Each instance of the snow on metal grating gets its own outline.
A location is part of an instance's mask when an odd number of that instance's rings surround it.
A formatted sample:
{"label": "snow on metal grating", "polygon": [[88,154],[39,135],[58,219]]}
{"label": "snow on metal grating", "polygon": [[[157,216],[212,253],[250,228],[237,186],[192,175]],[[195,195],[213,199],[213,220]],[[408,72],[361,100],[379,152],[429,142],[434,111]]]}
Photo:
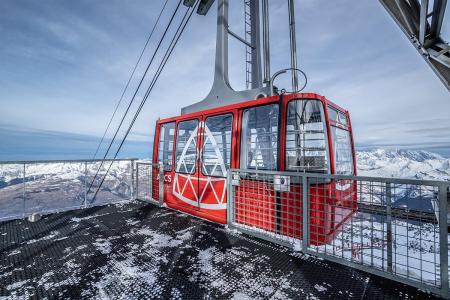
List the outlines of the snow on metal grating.
{"label": "snow on metal grating", "polygon": [[333,299],[352,298],[370,299],[409,298],[425,299],[433,297],[410,287],[332,263],[291,252],[286,248],[231,231],[220,226],[173,211],[142,203],[96,207],[50,215],[35,223],[18,220],[0,223],[0,299],[30,298],[139,299],[145,298],[172,299],[290,299],[306,298],[315,299],[329,298]]}

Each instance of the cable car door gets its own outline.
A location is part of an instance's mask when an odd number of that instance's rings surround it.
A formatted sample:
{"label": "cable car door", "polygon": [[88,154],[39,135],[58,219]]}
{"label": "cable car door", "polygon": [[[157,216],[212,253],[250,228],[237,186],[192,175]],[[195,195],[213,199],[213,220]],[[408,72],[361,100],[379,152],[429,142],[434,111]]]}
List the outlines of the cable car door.
{"label": "cable car door", "polygon": [[167,195],[167,202],[173,206],[186,208],[190,210],[198,210],[199,206],[199,153],[200,149],[199,145],[202,122],[201,118],[187,120],[178,122],[177,127],[175,158],[175,164],[173,176],[172,192]]}
{"label": "cable car door", "polygon": [[219,114],[221,115],[204,116],[201,125],[201,139],[199,181],[199,196],[198,201],[201,212],[207,214],[210,219],[222,223],[226,223],[226,201],[227,197],[226,190],[226,178],[231,162],[231,154],[233,119],[233,113]]}
{"label": "cable car door", "polygon": [[[161,202],[165,202],[167,198],[167,194],[170,193],[173,175],[173,164],[172,166],[173,158],[175,131],[175,122],[166,123],[157,125],[157,131],[155,134],[159,139],[154,141],[157,143],[157,147],[153,150],[156,151],[156,157],[154,154],[154,164],[152,168],[152,195],[153,200],[159,203]],[[164,168],[162,169],[163,176],[160,176],[160,167]],[[160,188],[164,191],[160,194]],[[162,195],[163,199],[159,199]],[[163,179],[163,182],[159,181]]]}

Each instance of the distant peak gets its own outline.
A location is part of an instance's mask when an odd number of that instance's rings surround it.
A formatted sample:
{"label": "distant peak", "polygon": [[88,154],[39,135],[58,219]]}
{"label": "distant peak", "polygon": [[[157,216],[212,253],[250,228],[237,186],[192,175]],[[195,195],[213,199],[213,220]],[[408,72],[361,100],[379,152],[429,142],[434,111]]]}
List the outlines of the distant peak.
{"label": "distant peak", "polygon": [[380,159],[406,159],[414,161],[421,162],[428,160],[444,160],[445,158],[438,154],[431,152],[423,150],[414,150],[394,148],[390,149],[382,148],[378,148],[380,149],[376,149],[368,151],[358,151],[358,155],[365,155],[374,156]]}

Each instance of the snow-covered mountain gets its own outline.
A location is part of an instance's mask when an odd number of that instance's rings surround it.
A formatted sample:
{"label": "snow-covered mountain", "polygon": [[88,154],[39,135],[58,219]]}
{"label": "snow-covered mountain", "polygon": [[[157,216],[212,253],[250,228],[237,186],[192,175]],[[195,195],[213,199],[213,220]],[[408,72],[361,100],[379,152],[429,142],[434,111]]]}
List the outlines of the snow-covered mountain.
{"label": "snow-covered mountain", "polygon": [[[82,162],[41,163],[19,164],[0,164],[0,219],[12,216],[21,216],[24,210],[28,213],[44,211],[50,211],[57,209],[77,208],[87,205],[98,205],[130,199],[131,195],[131,161],[119,161],[113,163],[94,200],[94,195],[104,175],[109,167],[109,163],[104,163],[99,171],[97,177],[95,176],[100,165],[99,161],[86,163]],[[95,177],[96,179],[85,201],[85,192]]]}
{"label": "snow-covered mountain", "polygon": [[443,180],[450,181],[450,159],[441,156],[437,154],[426,151],[396,150],[377,149],[370,151],[357,151],[357,163],[358,175],[376,177],[388,177],[417,179],[436,180]]}

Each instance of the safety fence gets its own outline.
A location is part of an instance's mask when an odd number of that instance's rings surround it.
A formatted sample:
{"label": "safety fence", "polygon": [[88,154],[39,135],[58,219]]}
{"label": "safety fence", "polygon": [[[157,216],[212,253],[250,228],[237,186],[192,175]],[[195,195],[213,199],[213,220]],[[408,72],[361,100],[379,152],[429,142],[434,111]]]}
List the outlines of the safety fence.
{"label": "safety fence", "polygon": [[448,203],[450,182],[446,182],[353,176],[340,176],[286,172],[275,172],[255,170],[231,170],[228,175],[228,224],[230,228],[295,249],[304,253],[309,254],[431,291],[445,297],[449,297],[448,240]]}
{"label": "safety fence", "polygon": [[[99,160],[18,161],[6,162],[0,162],[0,221],[22,218],[35,214],[45,214],[127,201],[134,198],[133,184],[134,180],[134,159],[119,159],[111,160]],[[107,174],[101,187],[94,199],[95,193],[106,172]]]}
{"label": "safety fence", "polygon": [[[136,162],[136,199],[143,201],[152,203],[158,205],[162,205],[163,201],[163,195],[158,193],[163,191],[163,180],[159,180],[163,175],[162,171],[162,167],[152,163],[148,162]],[[158,180],[153,180],[154,177]]]}
{"label": "safety fence", "polygon": [[[430,291],[444,297],[449,297],[449,232],[448,203],[450,199],[450,182],[300,173],[233,169],[228,172],[227,183],[227,207],[228,227],[309,254]],[[103,161],[94,160],[0,162],[0,221],[15,219],[35,214],[44,214],[132,200],[137,199],[158,205],[163,205],[164,176],[162,167],[149,162],[127,159],[125,160],[105,160],[90,190],[90,184]],[[111,163],[110,169],[100,190],[94,200],[93,196]]]}

